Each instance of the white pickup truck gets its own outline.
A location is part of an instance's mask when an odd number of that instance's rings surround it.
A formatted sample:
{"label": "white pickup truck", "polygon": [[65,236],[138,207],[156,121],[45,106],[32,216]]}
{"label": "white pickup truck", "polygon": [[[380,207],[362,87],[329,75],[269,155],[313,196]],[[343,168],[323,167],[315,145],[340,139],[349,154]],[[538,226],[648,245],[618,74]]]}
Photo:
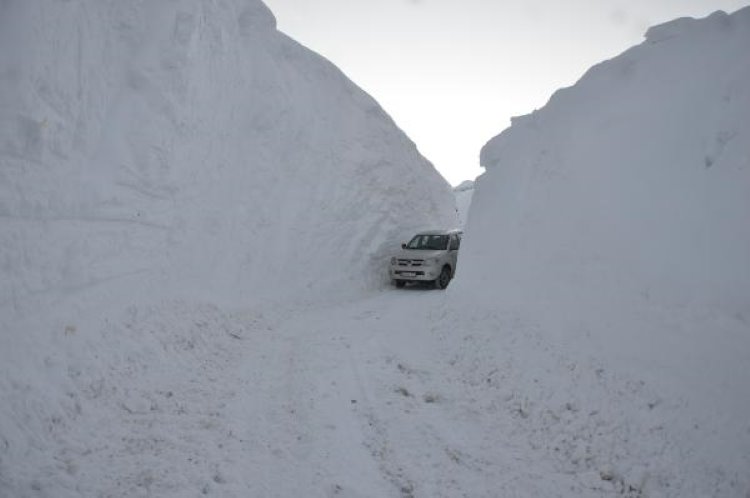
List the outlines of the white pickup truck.
{"label": "white pickup truck", "polygon": [[462,233],[460,230],[434,230],[417,233],[408,243],[402,244],[402,250],[390,260],[390,278],[397,287],[402,287],[408,282],[420,281],[425,282],[433,282],[436,288],[443,289],[447,287],[455,272]]}

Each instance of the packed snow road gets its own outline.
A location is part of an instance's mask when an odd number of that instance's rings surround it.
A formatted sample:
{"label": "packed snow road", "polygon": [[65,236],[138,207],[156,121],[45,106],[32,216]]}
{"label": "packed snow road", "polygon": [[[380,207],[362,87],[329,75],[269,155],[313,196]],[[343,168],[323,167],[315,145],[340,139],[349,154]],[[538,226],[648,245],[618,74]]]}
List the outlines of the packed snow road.
{"label": "packed snow road", "polygon": [[258,335],[243,337],[241,348],[248,348],[232,375],[240,383],[226,410],[237,439],[234,462],[221,471],[221,495],[254,496],[420,496],[495,496],[495,485],[500,482],[503,467],[494,454],[481,456],[483,436],[470,407],[462,407],[463,400],[450,391],[439,350],[440,336],[449,332],[439,326],[445,293],[419,288],[408,288],[330,307],[299,310],[287,319],[271,318]]}
{"label": "packed snow road", "polygon": [[[500,401],[491,393],[499,370],[483,364],[476,356],[483,344],[448,320],[445,292],[416,287],[384,292],[366,298],[332,306],[236,316],[240,322],[250,320],[243,332],[228,335],[238,342],[225,369],[216,375],[216,416],[215,436],[209,437],[200,460],[204,476],[185,474],[197,489],[212,490],[223,496],[335,496],[410,497],[496,496],[500,490],[521,495],[545,493],[536,476],[522,475],[532,464],[527,445],[501,426],[507,421],[498,415]],[[504,392],[511,419],[523,417],[519,392]],[[558,486],[555,478],[545,485]],[[175,488],[175,497],[186,490]]]}
{"label": "packed snow road", "polygon": [[664,496],[729,496],[742,486],[742,476],[713,471],[712,462],[684,455],[693,449],[689,431],[711,422],[683,416],[684,400],[663,396],[645,381],[625,375],[592,358],[567,353],[533,324],[512,312],[456,304],[452,293],[408,286],[326,305],[265,306],[230,312],[211,306],[171,302],[153,306],[131,306],[119,318],[109,317],[98,327],[66,327],[57,340],[65,354],[45,357],[42,368],[64,372],[58,385],[42,389],[12,374],[13,365],[6,365],[9,397],[2,417],[24,432],[0,431],[0,496],[113,496],[331,497],[650,496],[668,490]]}
{"label": "packed snow road", "polygon": [[[503,375],[485,341],[457,328],[446,307],[446,293],[421,287],[386,291],[336,305],[284,308],[271,306],[228,313],[213,306],[172,302],[149,306],[131,306],[118,317],[108,317],[99,325],[66,326],[57,338],[60,354],[45,357],[42,369],[64,372],[57,386],[41,387],[6,364],[9,396],[2,419],[23,431],[1,431],[0,496],[238,496],[317,496],[426,497],[481,496],[547,494],[534,476],[526,475],[532,455],[517,428],[506,427],[508,420],[526,417],[524,401],[516,391],[496,390]],[[545,485],[560,485],[548,477]],[[494,327],[489,316],[481,322]],[[509,357],[504,367],[514,368]]]}
{"label": "packed snow road", "polygon": [[[308,311],[281,324],[258,364],[245,363],[246,395],[233,406],[238,419],[262,421],[248,424],[245,439],[261,440],[261,444],[247,450],[262,460],[251,469],[254,478],[236,476],[259,495],[304,496],[495,496],[506,466],[494,451],[487,455],[481,426],[476,426],[476,411],[452,393],[444,356],[438,350],[442,335],[451,332],[439,326],[445,293],[417,288],[408,288],[325,309]],[[501,459],[514,459],[513,452],[503,447]]]}

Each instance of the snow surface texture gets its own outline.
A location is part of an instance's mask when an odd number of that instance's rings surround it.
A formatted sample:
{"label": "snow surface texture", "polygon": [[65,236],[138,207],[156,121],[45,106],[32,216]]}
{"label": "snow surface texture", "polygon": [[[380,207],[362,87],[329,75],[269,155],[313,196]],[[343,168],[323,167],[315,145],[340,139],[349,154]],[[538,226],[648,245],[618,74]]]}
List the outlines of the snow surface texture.
{"label": "snow surface texture", "polygon": [[[223,306],[258,308],[260,302],[325,300],[383,286],[390,249],[417,229],[456,225],[454,198],[448,185],[378,105],[329,62],[276,31],[274,15],[257,0],[110,2],[87,0],[63,2],[0,1],[0,227],[0,496],[140,496],[164,478],[175,497],[201,493],[179,479],[193,473],[190,459],[217,436],[214,416],[222,407],[211,403],[237,386],[213,384],[225,362],[242,360],[233,349],[235,327]],[[254,319],[242,318],[242,327],[254,326]],[[148,416],[169,413],[158,423]],[[165,433],[175,430],[175,438],[165,442]]]}
{"label": "snow surface texture", "polygon": [[[635,467],[646,480],[633,488],[649,490],[648,496],[747,496],[750,491],[750,134],[750,7],[729,15],[720,11],[703,20],[681,19],[650,29],[642,44],[590,69],[575,86],[558,91],[543,109],[513,120],[511,127],[485,145],[480,157],[487,171],[478,181],[454,291],[455,300],[481,299],[486,309],[513,310],[525,324],[535,324],[546,341],[576,358],[564,380],[581,415],[603,414],[595,402],[585,403],[587,385],[572,382],[583,358],[596,358],[604,374],[631,379],[624,384],[651,390],[653,398],[636,399],[594,422],[598,427],[588,440],[589,423],[573,430],[559,448],[563,464],[580,473],[606,465],[613,476],[625,476]],[[523,394],[538,403],[536,417],[559,391],[546,362],[529,364],[539,382]],[[634,392],[611,384],[613,402]]]}
{"label": "snow surface texture", "polygon": [[253,297],[344,286],[345,290],[370,287],[382,281],[386,245],[408,236],[413,229],[456,225],[450,188],[373,99],[360,90],[333,65],[276,31],[274,15],[259,1],[121,2],[23,2],[2,2],[0,17],[3,49],[0,62],[0,153],[3,161],[0,198],[2,269],[0,304],[19,307],[29,300],[122,279],[157,287],[159,295],[165,288],[238,303]]}

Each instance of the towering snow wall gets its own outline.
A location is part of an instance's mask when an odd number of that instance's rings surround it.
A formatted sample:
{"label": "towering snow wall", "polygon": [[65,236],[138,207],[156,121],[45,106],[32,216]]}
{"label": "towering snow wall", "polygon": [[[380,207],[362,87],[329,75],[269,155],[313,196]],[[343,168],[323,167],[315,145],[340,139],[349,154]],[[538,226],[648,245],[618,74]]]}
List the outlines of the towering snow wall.
{"label": "towering snow wall", "polygon": [[[750,457],[750,388],[747,381],[750,370],[750,56],[750,7],[732,14],[716,13],[702,20],[680,19],[649,29],[644,43],[590,69],[574,86],[556,92],[544,108],[513,120],[512,125],[482,149],[481,160],[487,171],[477,182],[453,295],[516,314],[577,356],[589,355],[621,375],[645,381],[660,393],[664,409],[658,425],[673,431],[669,449],[679,470],[663,480],[673,489],[667,496],[734,496],[745,493]],[[634,407],[615,425],[622,427],[656,414]],[[648,444],[634,436],[617,449],[635,461],[638,447]],[[541,377],[540,382],[554,385],[554,379]]]}
{"label": "towering snow wall", "polygon": [[0,305],[4,311],[31,309],[49,300],[91,290],[93,295],[125,288],[130,296],[184,294],[240,304],[258,296],[286,296],[336,287],[347,291],[373,285],[383,275],[385,248],[415,227],[455,225],[454,204],[449,187],[373,99],[360,90],[334,66],[277,31],[274,16],[260,0],[113,2],[86,0],[63,2],[29,2],[17,0],[0,4]]}
{"label": "towering snow wall", "polygon": [[737,312],[750,312],[750,88],[750,59],[746,56],[750,26],[750,10],[745,9],[730,16],[720,12],[704,20],[682,19],[650,29],[643,44],[591,69],[575,86],[558,91],[543,109],[513,120],[511,127],[485,145],[480,158],[487,171],[475,198],[478,214],[465,249],[461,273],[464,281],[478,279],[490,287],[531,289],[544,281],[543,293],[557,293],[549,284],[564,285],[566,293],[572,280],[596,293],[616,289],[618,299],[622,292],[674,304],[712,304]]}

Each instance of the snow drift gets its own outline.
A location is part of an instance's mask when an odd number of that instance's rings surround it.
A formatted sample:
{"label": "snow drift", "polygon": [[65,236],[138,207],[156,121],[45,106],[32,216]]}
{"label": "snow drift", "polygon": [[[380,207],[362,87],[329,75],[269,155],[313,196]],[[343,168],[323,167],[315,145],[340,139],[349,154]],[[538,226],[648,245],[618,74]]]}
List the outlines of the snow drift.
{"label": "snow drift", "polygon": [[[747,491],[750,465],[750,388],[746,380],[750,367],[750,57],[750,7],[729,15],[720,11],[703,20],[680,19],[649,29],[644,43],[590,69],[574,86],[556,92],[544,108],[512,121],[512,125],[482,149],[481,160],[487,171],[478,181],[453,296],[482,302],[485,309],[505,310],[542,330],[548,342],[567,348],[573,358],[594,358],[605,368],[654,389],[663,410],[656,425],[667,429],[665,446],[644,460],[642,449],[653,442],[644,421],[654,416],[650,409],[624,404],[601,424],[620,435],[617,450],[592,443],[596,457],[620,475],[637,464],[647,467],[651,485],[633,484],[633,489],[675,496],[739,496]],[[545,371],[540,384],[563,387],[551,375],[562,375],[568,392],[586,396],[576,374],[543,364],[529,365],[536,372]],[[564,390],[529,382],[528,396],[544,404]],[[625,389],[612,385],[611,402],[619,406]],[[580,463],[572,467],[580,473],[597,467]]]}

